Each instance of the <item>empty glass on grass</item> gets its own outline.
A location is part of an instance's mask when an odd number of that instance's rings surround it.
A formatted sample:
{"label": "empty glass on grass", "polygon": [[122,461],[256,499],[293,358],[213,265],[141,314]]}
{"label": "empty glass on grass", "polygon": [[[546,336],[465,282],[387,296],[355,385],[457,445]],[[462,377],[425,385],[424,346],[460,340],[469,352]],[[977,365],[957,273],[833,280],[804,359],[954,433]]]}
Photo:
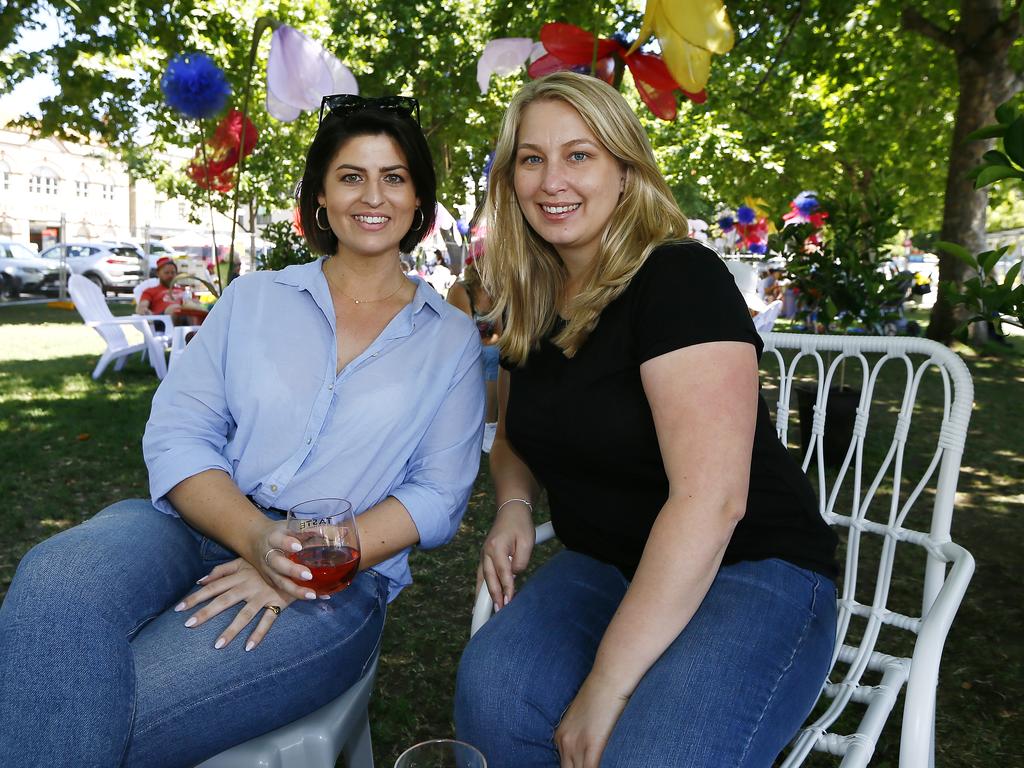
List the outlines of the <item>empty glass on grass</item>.
{"label": "empty glass on grass", "polygon": [[302,550],[287,554],[291,560],[306,567],[312,575],[312,580],[293,579],[299,586],[308,587],[321,596],[337,593],[349,585],[357,573],[360,560],[360,542],[351,504],[344,499],[327,498],[308,501],[293,506],[287,513],[287,531],[302,544]]}
{"label": "empty glass on grass", "polygon": [[406,750],[395,763],[394,768],[486,768],[487,764],[482,754],[473,746],[456,740],[440,739],[420,743]]}

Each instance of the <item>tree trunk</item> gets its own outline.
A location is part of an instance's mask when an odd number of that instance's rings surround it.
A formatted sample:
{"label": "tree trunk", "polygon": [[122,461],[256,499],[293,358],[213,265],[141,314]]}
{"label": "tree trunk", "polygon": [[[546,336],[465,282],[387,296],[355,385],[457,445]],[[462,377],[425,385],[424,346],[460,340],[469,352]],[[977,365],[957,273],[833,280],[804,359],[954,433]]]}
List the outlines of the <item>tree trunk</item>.
{"label": "tree trunk", "polygon": [[[1010,66],[1008,54],[1010,46],[1021,30],[1019,16],[1015,13],[1001,22],[1002,0],[961,0],[961,23],[942,41],[952,48],[956,58],[959,94],[946,181],[941,239],[961,244],[974,254],[984,250],[985,220],[988,195],[986,190],[976,190],[967,174],[978,165],[984,152],[991,148],[993,141],[965,141],[967,135],[994,120],[995,108],[1010,97],[1018,87],[1018,76]],[[944,291],[939,289],[928,327],[928,337],[949,344],[958,321]],[[965,265],[952,255],[942,252],[939,257],[939,282],[960,285],[965,277]],[[907,26],[939,39],[936,35],[905,20]],[[931,23],[918,16],[923,24]]]}

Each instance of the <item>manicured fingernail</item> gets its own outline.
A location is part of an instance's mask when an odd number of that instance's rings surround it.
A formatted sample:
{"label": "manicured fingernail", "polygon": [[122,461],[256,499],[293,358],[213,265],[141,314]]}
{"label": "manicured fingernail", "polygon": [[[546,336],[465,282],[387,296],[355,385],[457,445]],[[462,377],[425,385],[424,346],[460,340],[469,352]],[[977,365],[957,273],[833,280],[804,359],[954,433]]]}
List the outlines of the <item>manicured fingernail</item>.
{"label": "manicured fingernail", "polygon": [[174,612],[178,612],[182,611],[186,609],[186,605],[184,602],[180,602],[179,604],[174,607]]}
{"label": "manicured fingernail", "polygon": [[216,648],[214,649],[221,649],[226,643],[227,642],[223,638],[219,638],[216,642],[214,647]]}
{"label": "manicured fingernail", "polygon": [[494,604],[493,602],[493,607],[494,613],[496,613],[500,611],[501,607],[496,601]]}
{"label": "manicured fingernail", "polygon": [[308,599],[312,600],[316,599],[317,596],[315,592],[310,591],[305,593],[305,598]]}
{"label": "manicured fingernail", "polygon": [[198,620],[194,617],[190,617],[185,623],[186,628],[187,627],[191,627],[195,625],[197,621]]}
{"label": "manicured fingernail", "polygon": [[255,643],[252,641],[248,641],[245,646],[245,651],[248,652],[252,650],[255,647]]}
{"label": "manicured fingernail", "polygon": [[331,596],[328,594],[323,594],[325,595],[321,595],[318,597],[322,600],[330,600]]}
{"label": "manicured fingernail", "polygon": [[208,576],[208,575],[202,577],[196,581],[197,584],[201,584],[207,580]]}
{"label": "manicured fingernail", "polygon": [[305,580],[311,580],[312,578],[312,574],[308,571],[303,571],[301,574],[301,578]]}
{"label": "manicured fingernail", "polygon": [[291,550],[295,552],[301,551],[302,547],[301,544],[297,543],[298,542],[293,542],[290,546]]}

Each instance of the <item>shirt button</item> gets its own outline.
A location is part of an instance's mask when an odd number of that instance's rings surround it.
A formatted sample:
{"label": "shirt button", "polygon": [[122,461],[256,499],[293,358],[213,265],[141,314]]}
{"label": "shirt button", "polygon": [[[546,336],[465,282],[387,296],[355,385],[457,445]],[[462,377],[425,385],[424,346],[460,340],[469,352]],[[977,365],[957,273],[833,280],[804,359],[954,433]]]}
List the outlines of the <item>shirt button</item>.
{"label": "shirt button", "polygon": [[328,390],[333,390],[333,383],[329,383],[327,387]]}
{"label": "shirt button", "polygon": [[278,487],[275,483],[270,485],[270,489],[273,493],[277,493]]}
{"label": "shirt button", "polygon": [[307,436],[306,441],[306,443],[307,445],[311,444],[312,440],[313,439],[309,436]]}

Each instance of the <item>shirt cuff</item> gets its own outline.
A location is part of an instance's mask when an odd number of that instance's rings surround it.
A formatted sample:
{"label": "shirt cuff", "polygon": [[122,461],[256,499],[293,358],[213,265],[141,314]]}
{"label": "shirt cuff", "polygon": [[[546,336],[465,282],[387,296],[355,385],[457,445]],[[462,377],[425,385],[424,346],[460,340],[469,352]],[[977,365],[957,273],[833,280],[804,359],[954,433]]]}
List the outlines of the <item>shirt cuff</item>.
{"label": "shirt cuff", "polygon": [[442,495],[435,491],[417,484],[407,483],[393,490],[390,494],[403,504],[416,526],[420,538],[419,547],[424,550],[441,546],[452,539],[457,529],[457,514],[455,526],[449,512],[455,500],[449,495]]}
{"label": "shirt cuff", "polygon": [[217,460],[197,461],[183,460],[181,456],[176,454],[166,454],[160,458],[151,460],[149,470],[151,499],[155,508],[166,514],[178,517],[178,513],[166,497],[167,493],[181,482],[188,478],[210,469],[220,470],[231,476],[232,468],[229,462],[221,456],[217,456]]}

